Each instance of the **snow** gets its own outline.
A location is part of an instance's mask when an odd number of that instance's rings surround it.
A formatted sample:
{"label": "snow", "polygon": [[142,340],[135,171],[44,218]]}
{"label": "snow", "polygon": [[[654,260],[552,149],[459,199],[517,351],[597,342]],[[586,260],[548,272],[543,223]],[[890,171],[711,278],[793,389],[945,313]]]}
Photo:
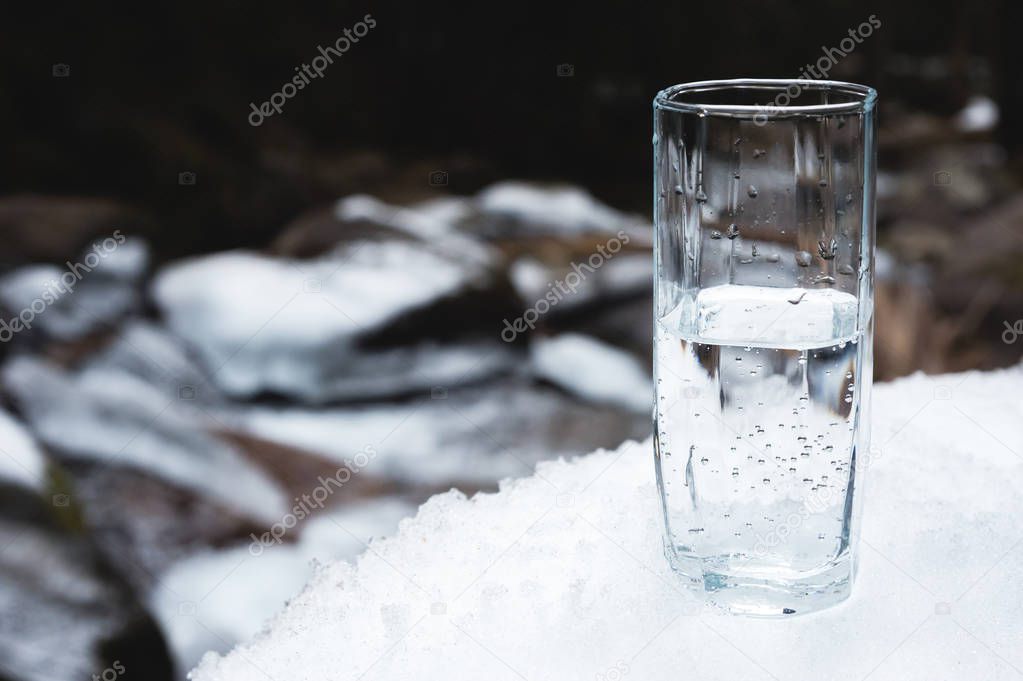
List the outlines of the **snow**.
{"label": "snow", "polygon": [[480,192],[476,199],[478,208],[484,213],[504,218],[509,218],[526,225],[557,225],[559,234],[577,234],[593,232],[615,232],[623,227],[627,219],[624,215],[601,203],[585,191],[574,187],[560,187],[546,188],[520,182],[509,181],[491,185]]}
{"label": "snow", "polygon": [[[476,485],[489,485],[505,477],[527,475],[541,456],[578,455],[582,444],[615,441],[632,432],[632,418],[599,405],[580,404],[549,388],[538,388],[516,382],[506,385],[493,384],[486,389],[464,389],[447,393],[442,387],[430,398],[402,403],[322,408],[254,406],[234,414],[223,415],[236,427],[268,440],[302,448],[342,463],[369,445],[378,453],[369,467],[373,474],[416,484],[449,484],[453,481]],[[650,391],[648,384],[639,399],[648,399]]]}
{"label": "snow", "polygon": [[241,251],[226,252],[177,263],[159,272],[151,292],[172,331],[195,347],[221,387],[233,396],[250,397],[262,392],[276,392],[320,401],[354,389],[330,384],[335,378],[343,383],[359,333],[373,330],[409,311],[456,292],[478,276],[478,268],[452,260],[416,241],[362,242],[346,251],[316,260],[290,260]]}
{"label": "snow", "polygon": [[652,408],[652,385],[649,373],[636,358],[614,346],[581,334],[566,333],[553,338],[538,338],[531,347],[532,358],[537,375],[548,380],[571,393],[592,401],[616,404],[639,413],[649,413]]}
{"label": "snow", "polygon": [[964,132],[979,132],[993,130],[998,123],[1000,114],[997,103],[989,97],[981,96],[973,96],[967,102],[965,106],[955,117],[955,124],[958,129]]}
{"label": "snow", "polygon": [[23,486],[36,491],[42,491],[45,485],[46,463],[45,457],[26,428],[7,412],[0,408],[0,480]]}
{"label": "snow", "polygon": [[723,614],[701,600],[670,572],[662,555],[660,510],[654,486],[651,443],[627,443],[615,452],[601,451],[575,460],[542,462],[532,477],[504,482],[499,492],[467,498],[455,490],[432,498],[390,538],[374,542],[354,563],[339,562],[320,568],[307,587],[252,642],[223,657],[208,653],[192,676],[195,681],[354,679],[418,678],[559,679],[741,679],[929,680],[936,678],[1016,679],[1023,664],[1023,548],[1020,444],[1023,440],[1023,366],[996,372],[909,378],[875,388],[875,425],[857,583],[849,601],[817,614],[781,620],[750,619]]}
{"label": "snow", "polygon": [[193,409],[181,406],[175,398],[169,398],[155,387],[126,372],[95,369],[72,375],[47,362],[27,357],[17,357],[7,362],[0,373],[0,382],[7,393],[11,394],[40,440],[56,454],[106,465],[121,465],[140,470],[248,514],[252,518],[270,523],[279,519],[286,511],[287,500],[281,488],[234,449],[205,431],[205,423]]}
{"label": "snow", "polygon": [[151,609],[168,639],[182,671],[186,670],[209,649],[226,650],[258,633],[261,623],[284,605],[311,576],[315,562],[353,558],[364,549],[372,537],[393,532],[401,519],[414,512],[415,506],[399,499],[384,498],[341,510],[322,510],[301,527],[301,537],[295,544],[270,545],[256,555],[248,546],[200,553],[175,564],[161,576],[149,597]]}

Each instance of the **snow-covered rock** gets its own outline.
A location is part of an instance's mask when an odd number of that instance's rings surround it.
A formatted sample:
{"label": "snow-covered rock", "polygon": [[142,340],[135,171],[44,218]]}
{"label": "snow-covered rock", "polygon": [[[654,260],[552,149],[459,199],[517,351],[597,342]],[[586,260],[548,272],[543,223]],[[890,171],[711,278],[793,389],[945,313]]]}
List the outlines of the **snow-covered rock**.
{"label": "snow-covered rock", "polygon": [[279,486],[227,444],[206,432],[192,411],[179,406],[178,400],[163,395],[153,386],[127,373],[95,370],[74,374],[64,372],[52,364],[29,357],[17,357],[4,365],[0,378],[4,390],[12,396],[37,437],[56,455],[73,460],[84,460],[107,466],[124,466],[141,471],[210,499],[259,521],[274,522],[286,511],[288,501]]}
{"label": "snow-covered rock", "polygon": [[566,333],[553,338],[540,338],[535,341],[531,348],[533,362],[537,375],[580,397],[592,401],[619,405],[639,413],[649,414],[652,409],[652,383],[648,372],[636,358],[616,347],[582,334]]}
{"label": "snow-covered rock", "polygon": [[[249,252],[226,252],[179,262],[159,272],[151,292],[172,331],[195,348],[218,385],[232,396],[244,398],[271,392],[312,403],[354,397],[367,399],[473,380],[510,366],[511,350],[497,338],[500,326],[495,320],[493,336],[459,343],[436,342],[429,318],[413,329],[400,326],[410,315],[486,283],[488,275],[479,263],[458,260],[417,240],[354,241],[330,255],[310,260],[271,257]],[[381,338],[390,330],[406,342],[400,343]],[[449,324],[439,332],[451,333]]]}
{"label": "snow-covered rock", "polygon": [[9,323],[16,317],[27,328],[19,330],[19,334],[44,332],[48,336],[61,341],[75,340],[113,323],[140,306],[140,294],[137,285],[148,267],[148,245],[140,238],[127,238],[122,235],[123,243],[110,236],[106,241],[114,245],[107,250],[88,251],[74,264],[74,269],[49,264],[27,265],[0,276],[0,305],[5,311],[5,321]]}
{"label": "snow-covered rock", "polygon": [[46,463],[45,457],[26,428],[6,411],[0,408],[0,480],[10,482],[40,492],[45,488]]}
{"label": "snow-covered rock", "polygon": [[[428,485],[460,483],[468,486],[491,485],[505,477],[528,474],[541,456],[576,456],[604,443],[617,442],[649,432],[649,419],[603,405],[582,403],[549,388],[533,386],[527,381],[516,380],[454,391],[438,388],[429,398],[393,404],[320,408],[255,406],[232,415],[232,426],[270,441],[295,446],[341,463],[366,447],[373,447],[376,455],[366,470],[375,476]],[[649,386],[637,397],[620,397],[635,400],[649,399]],[[633,381],[621,389],[634,389],[638,381]]]}
{"label": "snow-covered rock", "polygon": [[508,181],[491,185],[478,194],[475,201],[476,208],[486,217],[497,220],[504,230],[518,229],[527,232],[568,235],[590,233],[615,233],[631,221],[629,217],[605,205],[583,190],[574,186],[554,187],[544,187],[522,182]]}
{"label": "snow-covered rock", "polygon": [[857,583],[849,601],[817,614],[783,620],[759,620],[726,615],[708,605],[671,573],[662,554],[660,509],[654,486],[651,443],[626,443],[617,451],[540,464],[532,477],[503,483],[500,492],[467,498],[454,491],[433,498],[391,538],[376,542],[353,564],[341,562],[321,568],[312,581],[255,640],[224,657],[210,653],[193,674],[194,681],[246,681],[257,676],[301,681],[353,678],[613,679],[771,679],[930,680],[936,678],[1017,679],[1023,658],[1023,535],[1020,530],[1023,426],[1023,367],[994,372],[908,378],[875,388],[874,429]]}

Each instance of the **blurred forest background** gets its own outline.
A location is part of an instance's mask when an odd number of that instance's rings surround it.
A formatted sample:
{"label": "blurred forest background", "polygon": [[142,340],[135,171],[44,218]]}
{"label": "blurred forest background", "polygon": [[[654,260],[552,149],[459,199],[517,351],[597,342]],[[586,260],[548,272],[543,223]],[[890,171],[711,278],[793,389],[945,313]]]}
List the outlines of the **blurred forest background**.
{"label": "blurred forest background", "polygon": [[[872,9],[851,1],[740,0],[730,3],[332,3],[268,4],[217,2],[97,7],[80,3],[8,6],[0,32],[0,134],[4,140],[0,179],[0,317],[10,322],[97,246],[102,262],[32,315],[31,327],[0,338],[0,680],[181,679],[205,650],[225,650],[251,636],[308,578],[310,561],[355,557],[436,491],[493,489],[502,477],[527,474],[538,459],[579,454],[649,433],[651,100],[660,88],[683,81],[736,77],[794,77],[873,13],[882,25],[831,71],[830,78],[867,83],[880,91],[876,378],[1009,366],[1023,354],[1023,48],[1014,33],[1023,22],[1023,4],[1006,0],[889,2]],[[571,269],[622,230],[630,244],[512,343],[501,332]],[[376,25],[257,127],[249,114],[368,14]],[[255,540],[297,513],[293,502],[317,489],[346,465],[352,479],[270,543]]]}

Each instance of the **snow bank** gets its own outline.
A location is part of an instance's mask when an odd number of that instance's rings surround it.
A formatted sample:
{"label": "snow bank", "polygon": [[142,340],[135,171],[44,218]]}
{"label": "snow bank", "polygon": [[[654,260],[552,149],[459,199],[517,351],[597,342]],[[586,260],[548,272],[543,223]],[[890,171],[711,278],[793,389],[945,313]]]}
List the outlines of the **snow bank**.
{"label": "snow bank", "polygon": [[640,413],[649,413],[652,409],[652,384],[647,369],[634,357],[614,346],[585,335],[573,333],[566,333],[556,337],[538,339],[531,348],[531,354],[537,375],[587,400],[615,404]]}
{"label": "snow bank", "polygon": [[46,462],[45,457],[26,428],[7,412],[0,408],[0,480],[8,481],[41,492],[45,486]]}
{"label": "snow bank", "polygon": [[661,526],[649,443],[624,445],[616,452],[599,452],[571,462],[540,463],[533,477],[504,483],[500,492],[467,498],[454,491],[433,498],[391,538],[375,542],[353,565],[341,562],[319,569],[312,581],[254,642],[223,657],[208,653],[192,676],[197,681],[246,681],[250,679],[548,679],[864,679],[873,681],[948,678],[1016,679],[1023,664],[1023,545],[1020,531],[1023,426],[1023,367],[996,372],[909,378],[875,389],[875,428],[857,582],[851,600],[822,613],[785,620],[758,620],[724,615],[701,601],[671,574],[661,553]]}

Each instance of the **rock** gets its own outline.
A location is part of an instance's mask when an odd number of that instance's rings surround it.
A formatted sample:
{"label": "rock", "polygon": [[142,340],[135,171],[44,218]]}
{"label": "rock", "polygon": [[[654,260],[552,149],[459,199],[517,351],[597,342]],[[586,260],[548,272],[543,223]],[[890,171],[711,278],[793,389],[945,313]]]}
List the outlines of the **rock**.
{"label": "rock", "polygon": [[219,387],[234,398],[248,399],[268,393],[310,403],[358,398],[368,399],[412,393],[438,384],[451,385],[477,380],[512,367],[516,353],[499,339],[500,319],[513,310],[483,263],[467,261],[423,241],[397,240],[348,242],[330,255],[309,261],[273,257],[244,252],[229,252],[180,262],[163,270],[154,281],[153,296],[171,330],[194,348]]}
{"label": "rock", "polygon": [[652,411],[653,384],[646,366],[619,348],[581,334],[567,333],[551,338],[538,338],[531,347],[533,367],[538,376],[585,400],[615,405],[640,414],[649,415]]}
{"label": "rock", "polygon": [[88,337],[107,331],[128,315],[141,309],[140,281],[148,266],[148,245],[140,238],[129,239],[119,232],[115,235],[99,240],[76,259],[60,267],[48,264],[28,265],[9,272],[0,278],[0,341],[16,346],[38,350],[52,341],[62,344],[88,344]]}
{"label": "rock", "polygon": [[[456,485],[468,490],[490,485],[507,476],[521,474],[542,457],[573,456],[596,446],[617,444],[626,438],[646,434],[650,429],[649,411],[639,414],[606,405],[582,402],[554,389],[519,378],[463,389],[436,388],[431,397],[396,404],[322,408],[256,406],[236,413],[232,427],[266,439],[318,453],[340,463],[368,446],[377,453],[365,470],[376,477],[430,485]],[[649,393],[636,399],[649,399]]]}
{"label": "rock", "polygon": [[3,389],[10,395],[38,438],[59,460],[92,462],[100,468],[124,466],[188,491],[190,496],[205,498],[218,506],[230,508],[238,514],[265,523],[273,522],[285,512],[288,502],[281,489],[231,447],[203,430],[203,423],[193,409],[161,394],[156,388],[122,371],[87,370],[77,375],[64,372],[51,364],[26,357],[10,359],[0,374]]}
{"label": "rock", "polygon": [[0,230],[5,236],[5,247],[1,262],[20,264],[37,261],[63,263],[84,248],[91,239],[111,236],[118,229],[129,235],[136,234],[139,227],[144,225],[144,219],[132,209],[114,201],[94,198],[27,195],[18,195],[0,198]]}

